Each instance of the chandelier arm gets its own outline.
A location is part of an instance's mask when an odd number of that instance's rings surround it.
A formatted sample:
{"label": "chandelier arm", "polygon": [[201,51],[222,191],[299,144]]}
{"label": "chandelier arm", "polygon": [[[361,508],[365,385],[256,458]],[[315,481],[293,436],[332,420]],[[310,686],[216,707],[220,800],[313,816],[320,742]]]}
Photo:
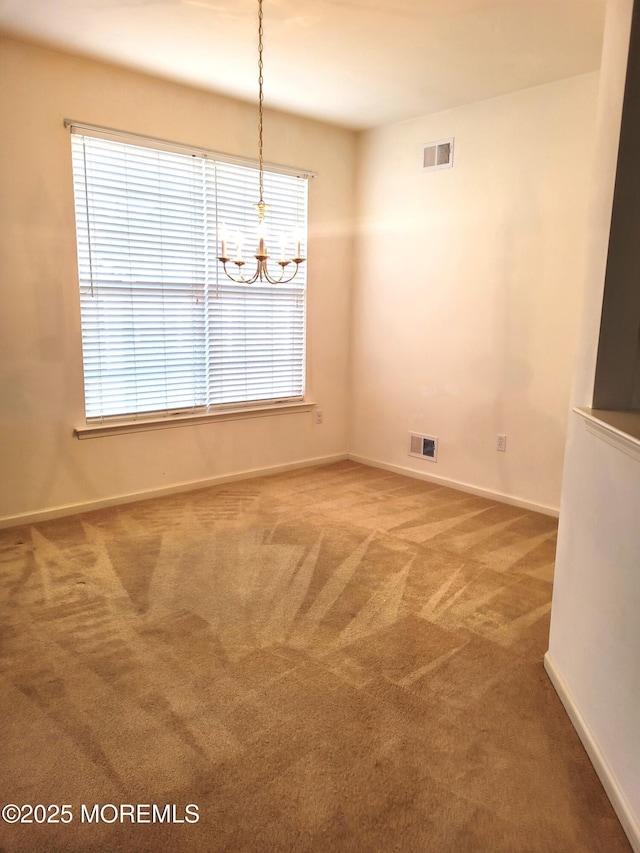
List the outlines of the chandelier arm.
{"label": "chandelier arm", "polygon": [[[252,284],[259,280],[264,281],[275,285],[282,284],[286,284],[293,280],[296,276],[300,265],[306,259],[293,259],[293,261],[278,262],[281,267],[281,272],[279,277],[272,276],[267,267],[267,257],[262,256],[260,257],[256,256],[257,264],[255,271],[251,277],[244,277],[239,266],[238,276],[234,276],[227,268],[227,264],[230,259],[223,257],[217,258],[223,265],[223,269],[228,279],[237,284]],[[285,279],[286,266],[290,263],[295,263],[295,270]]]}
{"label": "chandelier arm", "polygon": [[245,279],[240,270],[236,278],[227,268],[227,261],[221,258],[219,258],[223,265],[223,269],[228,279],[237,284],[252,284],[259,278],[260,267],[259,263],[254,274],[250,277]]}
{"label": "chandelier arm", "polygon": [[275,285],[280,284],[286,284],[292,281],[296,276],[298,271],[299,263],[301,263],[297,261],[293,261],[296,265],[295,269],[288,278],[284,278],[285,270],[284,266],[283,266],[280,277],[276,278],[271,275],[266,268],[266,264],[264,270],[264,278],[270,283]]}

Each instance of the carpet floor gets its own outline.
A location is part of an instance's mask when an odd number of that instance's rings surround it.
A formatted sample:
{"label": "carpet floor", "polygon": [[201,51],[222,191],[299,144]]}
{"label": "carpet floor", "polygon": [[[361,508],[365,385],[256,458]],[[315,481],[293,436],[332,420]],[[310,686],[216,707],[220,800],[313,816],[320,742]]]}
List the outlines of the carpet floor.
{"label": "carpet floor", "polygon": [[598,779],[542,667],[548,633],[557,521],[546,516],[346,461],[127,505],[0,532],[0,577],[3,589],[0,658],[0,805],[15,804],[0,827],[0,851],[261,851],[432,851],[436,853],[623,853],[631,849]]}

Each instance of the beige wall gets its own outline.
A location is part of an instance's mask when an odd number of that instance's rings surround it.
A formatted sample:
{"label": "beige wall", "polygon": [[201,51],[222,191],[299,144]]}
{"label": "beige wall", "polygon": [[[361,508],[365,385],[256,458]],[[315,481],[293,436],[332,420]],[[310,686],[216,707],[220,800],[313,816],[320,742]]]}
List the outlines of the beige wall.
{"label": "beige wall", "polygon": [[[558,508],[568,403],[581,304],[588,190],[594,140],[598,75],[591,74],[363,133],[359,148],[358,208],[361,226],[357,255],[358,277],[354,300],[352,452],[359,458],[450,480],[554,510]],[[454,168],[429,173],[419,169],[422,143],[455,136]],[[439,436],[439,458],[435,464],[407,456],[409,430]],[[496,434],[507,433],[507,453],[495,452]]]}
{"label": "beige wall", "polygon": [[[81,441],[71,435],[83,418],[82,376],[69,139],[64,117],[252,157],[256,146],[255,106],[93,62],[6,40],[0,46],[0,182],[0,253],[4,310],[0,315],[0,389],[2,410],[0,519],[145,493],[236,474],[350,453],[359,458],[438,477],[552,510],[558,506],[569,387],[580,310],[588,184],[593,148],[597,75],[588,75],[360,134],[280,113],[267,113],[265,159],[317,171],[310,189],[308,344],[308,396],[324,408],[324,425],[315,425],[313,413],[195,426]],[[455,168],[430,174],[419,171],[420,144],[449,135],[456,136]],[[439,462],[434,465],[406,455],[409,430],[440,436]],[[357,202],[360,233],[353,271],[352,227]],[[507,453],[495,452],[496,433],[507,433]]]}
{"label": "beige wall", "polygon": [[63,118],[149,135],[248,157],[256,157],[256,106],[2,38],[0,42],[0,250],[2,306],[0,313],[0,519],[157,490],[217,477],[343,454],[347,451],[348,419],[347,359],[356,137],[349,131],[279,113],[265,114],[265,159],[318,172],[310,187],[308,334],[308,396],[324,408],[324,424],[316,427],[312,412],[79,441],[71,433],[83,420],[82,370],[69,132],[63,127]]}
{"label": "beige wall", "polygon": [[[603,440],[587,430],[585,420],[577,413],[570,413],[552,608],[550,642],[545,664],[628,835],[633,849],[640,852],[640,510],[640,459]],[[604,287],[633,0],[608,0],[602,65],[597,142],[597,167],[593,181],[584,308],[572,403],[580,407],[591,407]]]}

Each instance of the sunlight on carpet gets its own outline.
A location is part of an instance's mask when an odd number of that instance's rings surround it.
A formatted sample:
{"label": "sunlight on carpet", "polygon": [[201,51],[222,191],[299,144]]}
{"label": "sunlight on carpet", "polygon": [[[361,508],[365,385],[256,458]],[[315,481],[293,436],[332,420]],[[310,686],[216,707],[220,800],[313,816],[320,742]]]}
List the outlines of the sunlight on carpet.
{"label": "sunlight on carpet", "polygon": [[[0,659],[2,730],[0,749],[2,803],[72,804],[71,823],[3,825],[1,851],[452,851],[575,851],[612,853],[631,850],[600,784],[541,664],[547,645],[557,522],[546,516],[348,461],[156,499],[0,532],[0,567],[4,594]],[[198,805],[198,822],[81,821],[81,804],[170,804],[179,818],[188,804]]]}

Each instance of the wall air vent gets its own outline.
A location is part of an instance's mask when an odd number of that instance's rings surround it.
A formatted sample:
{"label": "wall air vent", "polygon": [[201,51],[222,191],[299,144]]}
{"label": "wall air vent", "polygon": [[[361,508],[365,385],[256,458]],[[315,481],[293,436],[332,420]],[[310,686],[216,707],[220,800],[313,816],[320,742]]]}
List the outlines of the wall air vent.
{"label": "wall air vent", "polygon": [[438,437],[410,433],[409,455],[429,460],[433,462],[437,462]]}
{"label": "wall air vent", "polygon": [[424,144],[422,148],[422,169],[426,171],[430,171],[447,168],[451,168],[453,164],[453,153],[454,137]]}

